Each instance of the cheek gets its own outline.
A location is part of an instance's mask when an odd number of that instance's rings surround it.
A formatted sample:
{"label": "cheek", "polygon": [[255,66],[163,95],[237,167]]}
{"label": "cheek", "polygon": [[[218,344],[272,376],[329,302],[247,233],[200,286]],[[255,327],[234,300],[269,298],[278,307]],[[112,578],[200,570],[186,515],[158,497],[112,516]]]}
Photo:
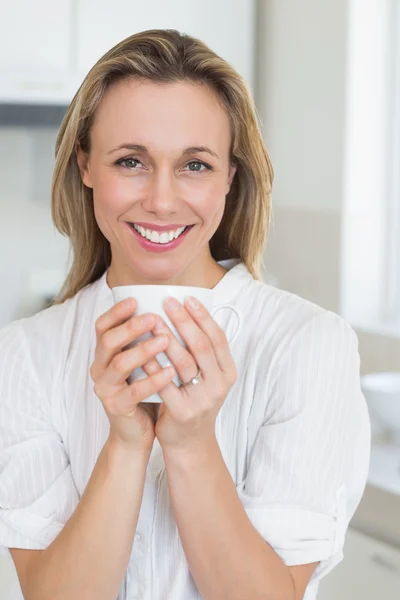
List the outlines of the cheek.
{"label": "cheek", "polygon": [[[148,178],[138,178],[120,177],[113,170],[107,171],[99,170],[93,177],[94,208],[97,221],[102,232],[108,237],[110,232],[107,222],[113,222],[129,210],[134,202],[145,197],[149,182]],[[182,200],[198,215],[206,222],[213,222],[221,219],[225,206],[226,182],[224,177],[197,180],[193,179],[181,179],[176,190]]]}
{"label": "cheek", "polygon": [[226,184],[222,181],[210,181],[201,182],[196,186],[192,184],[191,189],[186,189],[184,197],[188,205],[198,214],[202,216],[206,221],[222,215],[225,204]]}
{"label": "cheek", "polygon": [[132,183],[126,178],[117,177],[111,170],[110,172],[102,172],[98,173],[94,181],[94,197],[95,207],[100,215],[102,212],[104,215],[121,214],[132,201]]}
{"label": "cheek", "polygon": [[100,172],[93,179],[94,214],[99,228],[107,240],[112,243],[115,237],[114,231],[115,229],[115,221],[129,209],[132,203],[132,190],[126,179],[119,178],[111,173]]}

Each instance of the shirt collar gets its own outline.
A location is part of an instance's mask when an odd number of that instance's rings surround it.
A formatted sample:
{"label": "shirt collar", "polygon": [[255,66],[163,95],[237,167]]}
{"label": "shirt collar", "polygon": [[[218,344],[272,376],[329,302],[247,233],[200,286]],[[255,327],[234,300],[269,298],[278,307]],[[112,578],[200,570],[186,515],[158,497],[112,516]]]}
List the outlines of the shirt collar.
{"label": "shirt collar", "polygon": [[[240,258],[231,258],[218,261],[219,264],[228,270],[218,283],[213,287],[214,295],[213,306],[219,306],[229,303],[234,303],[242,288],[252,277],[246,266]],[[101,315],[112,307],[114,303],[112,291],[107,282],[107,278],[108,268],[104,273],[95,283],[95,295],[96,297],[94,315],[95,321]]]}

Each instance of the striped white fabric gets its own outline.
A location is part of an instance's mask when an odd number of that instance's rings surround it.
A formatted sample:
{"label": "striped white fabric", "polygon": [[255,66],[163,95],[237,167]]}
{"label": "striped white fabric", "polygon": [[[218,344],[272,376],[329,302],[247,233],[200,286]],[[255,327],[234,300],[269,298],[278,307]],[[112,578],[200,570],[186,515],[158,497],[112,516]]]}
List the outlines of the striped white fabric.
{"label": "striped white fabric", "polygon": [[[214,307],[231,303],[237,310],[221,309],[215,317],[230,339],[237,333],[230,346],[238,371],[238,379],[229,393],[216,421],[216,435],[225,461],[250,521],[288,566],[321,561],[307,589],[305,600],[315,600],[320,579],[344,558],[342,552],[347,526],[359,503],[366,484],[370,452],[370,425],[366,403],[360,388],[360,367],[357,336],[343,318],[295,295],[255,280],[238,258],[219,262],[229,270],[215,287]],[[44,550],[63,528],[80,499],[109,431],[109,422],[99,399],[95,396],[89,372],[95,349],[95,320],[114,303],[105,275],[61,305],[50,307],[29,318],[14,321],[0,331],[0,546]],[[201,598],[189,570],[170,504],[165,467],[160,446],[156,439],[149,462],[139,520],[130,561],[118,600],[193,600]]]}

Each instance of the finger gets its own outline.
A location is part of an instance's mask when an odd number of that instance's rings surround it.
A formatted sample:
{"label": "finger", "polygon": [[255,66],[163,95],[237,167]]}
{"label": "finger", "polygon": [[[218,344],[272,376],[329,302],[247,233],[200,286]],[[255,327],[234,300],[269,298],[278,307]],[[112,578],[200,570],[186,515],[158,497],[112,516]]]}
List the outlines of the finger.
{"label": "finger", "polygon": [[191,307],[186,299],[184,306],[198,326],[207,337],[212,346],[214,355],[220,370],[226,374],[236,373],[236,366],[230,350],[229,344],[225,332],[218,324],[207,309],[201,302],[197,301],[198,307]]}
{"label": "finger", "polygon": [[136,309],[137,305],[135,298],[129,298],[115,304],[107,311],[98,318],[95,323],[96,337],[96,342],[98,343],[101,336],[108,330],[124,322],[133,315]]}
{"label": "finger", "polygon": [[[182,400],[181,393],[172,378],[170,382],[165,387],[165,388],[158,392],[164,404],[173,415],[182,415],[182,410],[184,410],[184,406],[182,406]],[[149,361],[143,365],[143,369],[147,375],[151,376],[158,373],[162,368],[157,359]],[[163,411],[161,411],[161,414],[159,412],[159,417],[160,417]]]}
{"label": "finger", "polygon": [[124,415],[129,416],[135,408],[141,402],[145,402],[152,394],[161,392],[171,381],[175,374],[174,370],[168,367],[152,375],[141,380],[137,380],[126,386],[124,390],[119,394],[114,396],[107,404],[107,409],[109,413],[118,416]]}
{"label": "finger", "polygon": [[148,361],[142,365],[143,370],[148,374],[153,374],[161,370],[163,368],[157,359],[158,358],[153,358]]}
{"label": "finger", "polygon": [[157,334],[164,334],[168,336],[169,342],[168,347],[165,351],[165,354],[176,370],[179,377],[182,381],[189,381],[197,372],[197,365],[195,359],[189,351],[181,343],[165,322],[163,320],[163,326],[153,330]]}
{"label": "finger", "polygon": [[151,329],[155,323],[156,317],[150,314],[143,314],[145,315],[136,316],[129,318],[122,323],[107,330],[99,329],[99,334],[98,341],[95,352],[95,359],[97,368],[100,373],[107,368],[115,354],[120,351],[129,344]]}
{"label": "finger", "polygon": [[131,348],[118,353],[111,361],[110,365],[105,371],[102,377],[102,384],[105,391],[112,389],[125,383],[127,379],[134,370],[156,356],[156,354],[165,350],[169,342],[167,337],[163,335],[158,335],[138,344]]}
{"label": "finger", "polygon": [[[218,363],[215,355],[214,348],[209,337],[206,332],[202,330],[184,306],[180,304],[176,310],[170,310],[167,306],[168,315],[188,348],[187,354],[191,357],[194,363],[188,361],[187,357],[176,356],[172,356],[173,349],[171,343],[168,349],[168,356],[170,356],[177,371],[181,373],[184,381],[189,380],[197,374],[197,365],[204,374],[204,378],[208,377],[213,379],[218,373]],[[178,364],[176,360],[180,360],[183,362]]]}
{"label": "finger", "polygon": [[[162,401],[170,406],[171,399],[176,402],[179,401],[179,393],[178,388],[172,378],[168,384],[166,385],[164,389],[158,392]],[[153,359],[144,364],[143,367],[144,372],[149,376],[156,374],[163,370],[157,359]]]}

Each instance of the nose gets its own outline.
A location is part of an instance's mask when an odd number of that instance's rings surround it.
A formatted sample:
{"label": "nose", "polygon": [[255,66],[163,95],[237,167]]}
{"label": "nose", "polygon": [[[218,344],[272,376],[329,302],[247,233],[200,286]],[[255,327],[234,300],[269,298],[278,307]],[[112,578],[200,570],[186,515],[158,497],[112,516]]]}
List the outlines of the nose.
{"label": "nose", "polygon": [[160,216],[167,215],[172,215],[177,212],[179,203],[179,195],[178,184],[171,169],[166,166],[165,167],[156,169],[152,174],[148,184],[146,196],[142,204],[145,210],[150,213],[156,214]]}

